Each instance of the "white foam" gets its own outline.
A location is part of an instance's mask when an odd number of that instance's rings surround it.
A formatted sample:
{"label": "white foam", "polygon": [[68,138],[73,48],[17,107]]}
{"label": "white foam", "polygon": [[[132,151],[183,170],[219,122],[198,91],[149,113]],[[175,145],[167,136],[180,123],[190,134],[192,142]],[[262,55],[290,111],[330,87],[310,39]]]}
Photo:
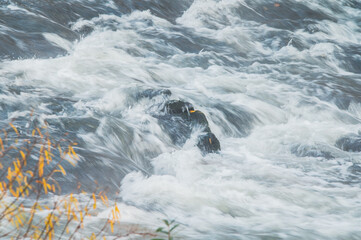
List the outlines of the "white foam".
{"label": "white foam", "polygon": [[65,39],[60,37],[59,35],[52,33],[43,33],[43,35],[47,40],[55,45],[60,47],[64,49],[69,52],[70,52],[72,47],[72,43],[69,41]]}

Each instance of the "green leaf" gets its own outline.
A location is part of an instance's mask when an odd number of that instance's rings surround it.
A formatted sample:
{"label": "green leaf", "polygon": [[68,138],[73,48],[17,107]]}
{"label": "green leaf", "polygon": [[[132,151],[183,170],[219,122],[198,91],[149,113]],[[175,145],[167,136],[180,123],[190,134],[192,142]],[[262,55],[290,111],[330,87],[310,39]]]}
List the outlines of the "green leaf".
{"label": "green leaf", "polygon": [[154,238],[152,239],[150,240],[164,240],[166,239]]}
{"label": "green leaf", "polygon": [[165,220],[164,218],[163,222],[168,226],[170,225],[168,221],[169,220]]}
{"label": "green leaf", "polygon": [[158,232],[162,232],[164,230],[162,229],[164,228],[160,227],[155,231]]}
{"label": "green leaf", "polygon": [[177,224],[173,226],[169,231],[170,232],[174,231],[173,230],[179,226],[179,224]]}

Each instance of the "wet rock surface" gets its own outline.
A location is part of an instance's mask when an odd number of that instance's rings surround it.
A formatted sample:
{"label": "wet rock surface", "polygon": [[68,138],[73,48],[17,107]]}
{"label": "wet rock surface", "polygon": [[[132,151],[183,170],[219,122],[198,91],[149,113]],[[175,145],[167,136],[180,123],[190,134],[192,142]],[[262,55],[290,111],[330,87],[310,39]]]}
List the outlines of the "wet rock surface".
{"label": "wet rock surface", "polygon": [[192,132],[192,130],[198,127],[202,129],[205,134],[200,135],[198,138],[198,143],[197,145],[202,152],[203,153],[211,153],[216,152],[220,150],[220,142],[216,137],[211,131],[205,114],[198,110],[194,110],[194,108],[192,104],[188,102],[175,100],[171,100],[166,102],[164,110],[167,114],[174,116],[176,118],[172,118],[173,121],[182,121],[188,129]]}
{"label": "wet rock surface", "polygon": [[212,132],[208,132],[205,134],[200,136],[199,139],[199,140],[197,145],[202,152],[210,153],[211,152],[217,152],[221,149],[219,140],[216,137]]}
{"label": "wet rock surface", "polygon": [[333,159],[335,158],[332,154],[331,152],[321,149],[320,150],[320,146],[306,145],[297,144],[297,145],[291,147],[291,152],[297,156],[298,157],[318,157],[328,159]]}
{"label": "wet rock surface", "polygon": [[152,98],[160,95],[169,96],[171,95],[171,91],[167,89],[153,90],[155,89],[147,89],[137,94],[136,98],[138,99],[143,98],[147,98],[151,99]]}

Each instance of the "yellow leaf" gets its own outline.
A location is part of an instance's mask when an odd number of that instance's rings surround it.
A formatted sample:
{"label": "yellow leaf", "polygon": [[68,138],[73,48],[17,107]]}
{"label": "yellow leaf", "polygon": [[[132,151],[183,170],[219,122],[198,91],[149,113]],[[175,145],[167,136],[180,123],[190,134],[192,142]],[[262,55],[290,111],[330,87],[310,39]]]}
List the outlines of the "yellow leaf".
{"label": "yellow leaf", "polygon": [[23,151],[20,151],[21,157],[22,155],[23,160],[25,160],[25,155]]}
{"label": "yellow leaf", "polygon": [[79,159],[78,155],[76,153],[73,148],[74,147],[69,146],[70,149],[72,153],[75,157],[75,158]]}
{"label": "yellow leaf", "polygon": [[106,204],[106,202],[103,196],[101,195],[100,197],[103,203]]}
{"label": "yellow leaf", "polygon": [[41,177],[43,174],[44,161],[44,157],[42,155],[40,156],[39,157],[39,176]]}
{"label": "yellow leaf", "polygon": [[115,209],[116,213],[120,214],[120,213],[119,209],[116,203],[115,205]]}
{"label": "yellow leaf", "polygon": [[33,172],[29,170],[25,172],[28,173],[32,178],[34,176]]}
{"label": "yellow leaf", "polygon": [[111,231],[113,234],[114,230],[114,222],[112,221],[110,223],[111,227]]}
{"label": "yellow leaf", "polygon": [[19,167],[18,169],[17,165],[15,161],[13,162],[14,168],[14,172],[16,173],[15,176],[19,171]]}
{"label": "yellow leaf", "polygon": [[10,186],[10,189],[9,190],[14,197],[18,197],[18,192],[15,192]]}
{"label": "yellow leaf", "polygon": [[90,240],[96,240],[96,236],[93,232],[90,238]]}
{"label": "yellow leaf", "polygon": [[8,172],[7,179],[10,181],[12,177],[12,172],[10,167],[8,167]]}
{"label": "yellow leaf", "polygon": [[39,176],[42,177],[43,175],[43,168],[44,164],[42,162],[39,167]]}
{"label": "yellow leaf", "polygon": [[74,219],[74,221],[78,221],[78,218],[74,211],[72,210],[71,212]]}
{"label": "yellow leaf", "polygon": [[63,167],[59,164],[58,163],[58,167],[59,167],[61,171],[64,176],[66,175],[66,172]]}
{"label": "yellow leaf", "polygon": [[43,151],[45,152],[45,157],[47,161],[47,164],[49,164],[51,159],[51,156],[50,158],[47,150]]}
{"label": "yellow leaf", "polygon": [[20,224],[22,227],[23,225],[23,223],[20,217],[18,216],[20,215],[17,215],[15,216],[17,220]]}
{"label": "yellow leaf", "polygon": [[96,209],[96,198],[94,193],[92,194],[94,202],[93,207],[93,209]]}
{"label": "yellow leaf", "polygon": [[37,132],[38,132],[40,137],[43,138],[43,136],[39,128],[36,128]]}
{"label": "yellow leaf", "polygon": [[73,157],[70,150],[67,152],[67,153],[72,160],[73,158]]}
{"label": "yellow leaf", "polygon": [[47,184],[45,178],[42,179],[43,185],[43,187],[44,189],[46,195],[48,191],[47,190]]}
{"label": "yellow leaf", "polygon": [[35,214],[32,214],[28,222],[29,225],[32,221],[34,216],[34,215]]}
{"label": "yellow leaf", "polygon": [[50,214],[49,219],[49,223],[51,228],[55,227],[53,225],[52,216],[51,218],[52,214]]}
{"label": "yellow leaf", "polygon": [[11,123],[8,124],[11,126],[18,136],[19,136],[19,133],[16,127]]}

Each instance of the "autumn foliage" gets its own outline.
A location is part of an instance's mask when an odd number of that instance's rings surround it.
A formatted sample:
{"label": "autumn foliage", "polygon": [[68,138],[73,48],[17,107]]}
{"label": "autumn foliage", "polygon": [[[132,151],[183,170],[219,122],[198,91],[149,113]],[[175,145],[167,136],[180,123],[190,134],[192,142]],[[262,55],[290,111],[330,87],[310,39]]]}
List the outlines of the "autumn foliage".
{"label": "autumn foliage", "polygon": [[[42,127],[29,127],[21,131],[12,123],[7,127],[1,130],[0,137],[0,238],[27,239],[93,239],[104,238],[106,232],[111,235],[114,231],[114,225],[119,222],[120,212],[116,203],[111,204],[104,192],[96,190],[92,193],[87,193],[78,188],[78,192],[65,195],[61,195],[61,187],[56,179],[60,177],[66,177],[66,171],[63,164],[75,166],[79,158],[75,150],[77,144],[69,140],[65,136],[55,141],[50,135],[45,122]],[[107,206],[110,211],[109,217],[101,225],[97,225],[96,232],[83,231],[85,219],[93,216],[97,210],[98,200],[103,206]]]}

